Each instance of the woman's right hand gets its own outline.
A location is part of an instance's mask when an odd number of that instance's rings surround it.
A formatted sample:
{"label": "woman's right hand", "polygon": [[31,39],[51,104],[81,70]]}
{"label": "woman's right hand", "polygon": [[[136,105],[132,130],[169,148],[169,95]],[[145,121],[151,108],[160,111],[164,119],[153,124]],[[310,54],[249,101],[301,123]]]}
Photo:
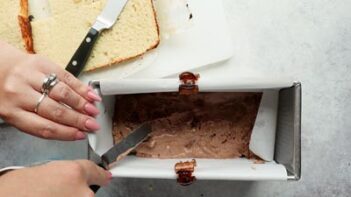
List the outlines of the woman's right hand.
{"label": "woman's right hand", "polygon": [[69,196],[86,197],[90,197],[94,196],[94,192],[88,187],[91,185],[95,185],[104,186],[108,184],[112,178],[112,174],[91,162],[86,160],[78,160],[76,161],[55,161],[44,165],[11,171],[6,173],[0,177],[0,196],[9,196],[48,197],[46,196],[55,197]]}
{"label": "woman's right hand", "polygon": [[[80,140],[86,138],[86,132],[90,132],[98,130],[99,126],[94,117],[100,112],[94,105],[94,101],[101,101],[101,98],[95,94],[93,90],[81,82],[72,75],[54,63],[40,56],[27,54],[20,51],[1,41],[0,43],[0,117],[8,123],[29,134],[47,139],[68,140]],[[52,73],[56,74],[60,82],[53,87],[48,96],[46,96],[40,105],[36,114],[35,109],[39,99],[42,95],[41,90],[44,79]]]}

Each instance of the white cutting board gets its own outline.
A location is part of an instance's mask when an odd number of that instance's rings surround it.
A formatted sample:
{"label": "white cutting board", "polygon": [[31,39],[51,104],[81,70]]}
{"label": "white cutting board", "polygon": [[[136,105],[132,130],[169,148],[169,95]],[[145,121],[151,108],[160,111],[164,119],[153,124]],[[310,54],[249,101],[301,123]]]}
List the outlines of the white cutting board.
{"label": "white cutting board", "polygon": [[232,56],[233,48],[230,34],[224,13],[223,5],[221,0],[188,0],[189,7],[193,15],[192,23],[191,27],[180,33],[174,34],[167,39],[162,38],[159,47],[147,53],[138,59],[110,67],[110,68],[81,75],[81,79],[86,82],[90,80],[109,79],[115,79],[129,77],[158,78],[167,76],[211,64],[228,59]]}

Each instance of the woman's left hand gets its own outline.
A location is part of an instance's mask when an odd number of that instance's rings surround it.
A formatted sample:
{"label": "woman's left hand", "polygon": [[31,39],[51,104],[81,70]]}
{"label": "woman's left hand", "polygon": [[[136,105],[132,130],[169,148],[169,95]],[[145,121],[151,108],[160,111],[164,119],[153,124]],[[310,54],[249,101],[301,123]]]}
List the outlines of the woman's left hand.
{"label": "woman's left hand", "polygon": [[[93,90],[56,64],[38,55],[32,55],[24,53],[16,49],[5,43],[0,41],[0,117],[24,132],[46,139],[69,140],[79,140],[85,138],[86,132],[90,132],[98,130],[99,126],[94,117],[100,112],[94,105],[94,101],[101,101],[101,98],[95,94]],[[43,94],[42,89],[43,82],[46,77],[52,73],[56,74],[59,81],[43,99],[41,103],[39,101]]]}

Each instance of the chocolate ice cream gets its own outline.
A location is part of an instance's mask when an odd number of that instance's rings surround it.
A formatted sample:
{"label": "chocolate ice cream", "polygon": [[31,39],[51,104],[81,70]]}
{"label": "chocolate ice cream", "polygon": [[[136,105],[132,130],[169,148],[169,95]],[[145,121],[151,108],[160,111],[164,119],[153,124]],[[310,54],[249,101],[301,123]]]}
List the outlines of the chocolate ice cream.
{"label": "chocolate ice cream", "polygon": [[114,123],[114,141],[117,143],[145,121],[151,121],[152,129],[151,137],[136,148],[135,152],[137,156],[159,158],[228,158],[245,157],[250,158],[254,155],[249,151],[249,143],[252,130],[258,110],[262,93],[241,93],[229,92],[227,93],[201,93],[193,95],[180,95],[177,93],[160,93],[146,94],[126,95],[116,96],[116,105]]}

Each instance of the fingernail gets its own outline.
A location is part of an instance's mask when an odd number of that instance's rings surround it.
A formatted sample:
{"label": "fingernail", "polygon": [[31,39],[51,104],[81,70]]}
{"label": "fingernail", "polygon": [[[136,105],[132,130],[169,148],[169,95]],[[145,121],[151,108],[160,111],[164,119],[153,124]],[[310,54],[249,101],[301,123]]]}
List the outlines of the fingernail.
{"label": "fingernail", "polygon": [[100,113],[97,107],[90,103],[87,103],[84,107],[85,112],[91,115],[95,116],[99,114]]}
{"label": "fingernail", "polygon": [[93,131],[99,130],[100,128],[99,124],[95,121],[97,120],[89,119],[85,122],[85,125],[86,129]]}
{"label": "fingernail", "polygon": [[88,90],[93,91],[93,90],[92,86],[88,86]]}
{"label": "fingernail", "polygon": [[98,102],[102,101],[102,98],[99,96],[93,91],[89,91],[88,93],[88,97],[91,99],[92,99],[96,101],[100,101]]}
{"label": "fingernail", "polygon": [[76,135],[75,139],[78,140],[82,140],[86,138],[86,135],[82,132],[77,132]]}
{"label": "fingernail", "polygon": [[110,181],[112,178],[112,173],[108,171],[105,172],[107,172],[107,176]]}

